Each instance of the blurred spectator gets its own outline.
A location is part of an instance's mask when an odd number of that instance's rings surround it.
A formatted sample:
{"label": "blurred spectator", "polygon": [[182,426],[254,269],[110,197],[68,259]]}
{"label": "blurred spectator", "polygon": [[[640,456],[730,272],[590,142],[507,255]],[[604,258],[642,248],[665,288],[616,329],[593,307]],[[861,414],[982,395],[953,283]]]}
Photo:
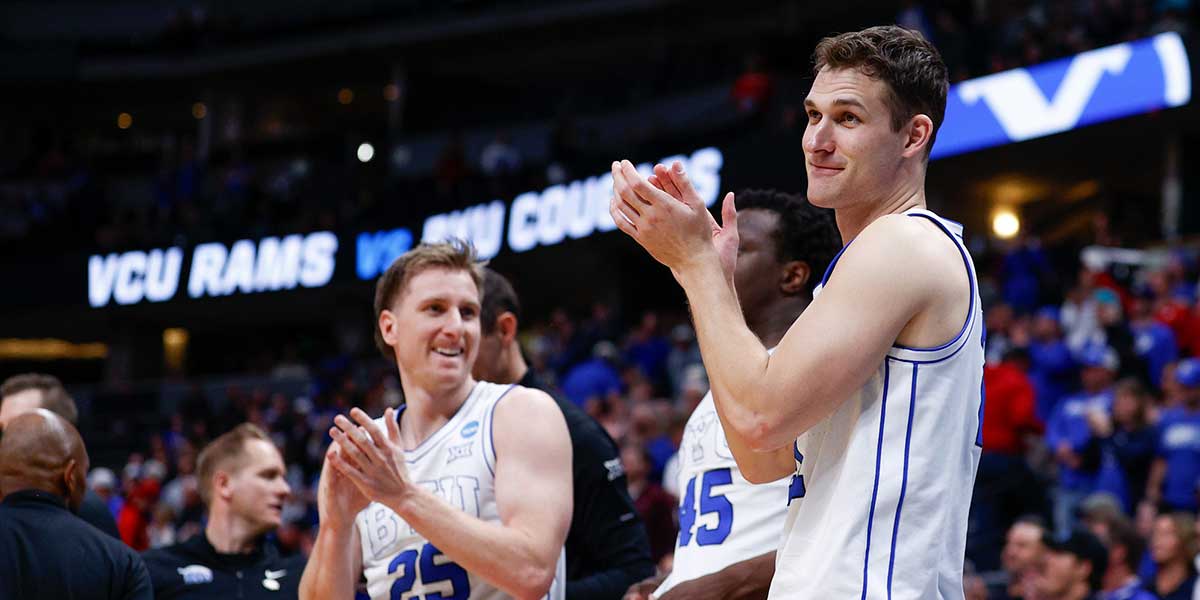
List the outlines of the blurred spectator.
{"label": "blurred spectator", "polygon": [[1162,383],[1162,373],[1166,365],[1178,359],[1178,348],[1174,332],[1165,324],[1154,318],[1152,299],[1140,296],[1133,301],[1133,314],[1129,325],[1134,338],[1134,346],[1137,354],[1146,366],[1148,382],[1155,388],[1160,388]]}
{"label": "blurred spectator", "polygon": [[1102,472],[1101,479],[1108,482],[1097,484],[1100,490],[1109,492],[1119,498],[1125,511],[1130,511],[1140,503],[1144,494],[1151,465],[1153,461],[1156,441],[1154,428],[1151,424],[1150,397],[1144,386],[1136,379],[1126,378],[1115,385],[1111,416],[1105,412],[1094,411],[1087,414],[1089,427],[1101,450]]}
{"label": "blurred spectator", "polygon": [[657,565],[673,551],[678,529],[675,520],[677,509],[677,501],[659,485],[650,479],[651,458],[643,448],[635,444],[626,444],[621,450],[621,458],[628,480],[629,492],[646,527],[650,542],[652,559]]}
{"label": "blurred spectator", "polygon": [[119,513],[124,502],[122,496],[118,493],[116,476],[109,468],[99,467],[92,470],[88,477],[89,488],[97,495],[107,508],[114,520]]}
{"label": "blurred spectator", "polygon": [[1075,383],[1076,366],[1070,350],[1064,340],[1059,325],[1059,310],[1051,306],[1046,306],[1037,310],[1033,320],[1032,333],[1033,338],[1029,345],[1030,377],[1036,387],[1037,407],[1037,414],[1040,419],[1047,420],[1064,397],[1069,394]]}
{"label": "blurred spectator", "polygon": [[619,355],[614,344],[605,341],[597,343],[593,349],[593,358],[574,367],[564,375],[561,387],[565,395],[579,406],[584,407],[589,403],[605,399],[620,392],[621,388],[620,376],[614,366]]}
{"label": "blurred spectator", "polygon": [[126,501],[117,518],[117,524],[123,541],[130,547],[139,552],[149,549],[150,545],[148,534],[148,517],[158,497],[159,489],[157,481],[150,479],[143,479],[133,484],[133,489],[127,496]]}
{"label": "blurred spectator", "polygon": [[1042,510],[1042,501],[1034,491],[1040,486],[1024,459],[1027,438],[1039,434],[1043,429],[1035,414],[1035,396],[1033,387],[1024,371],[1028,364],[1028,357],[1022,349],[1012,349],[1002,363],[984,365],[984,384],[986,391],[983,425],[983,446],[972,503],[971,516],[973,531],[968,554],[977,567],[988,571],[998,566],[1001,543],[1006,527],[1020,515]]}
{"label": "blurred spectator", "polygon": [[1040,433],[1043,427],[1036,414],[1036,392],[1026,372],[1030,362],[1029,354],[1019,348],[1008,352],[1001,363],[985,366],[984,379],[987,395],[984,409],[983,436],[985,453],[1020,458],[1024,454],[1026,436]]}
{"label": "blurred spectator", "polygon": [[1064,400],[1055,410],[1047,424],[1046,442],[1059,469],[1058,487],[1053,491],[1055,528],[1059,536],[1067,536],[1075,525],[1075,509],[1081,500],[1095,489],[1100,462],[1100,453],[1089,425],[1089,413],[1109,413],[1113,402],[1111,384],[1118,366],[1115,352],[1106,347],[1094,346],[1086,349],[1078,358],[1083,369],[1081,392]]}
{"label": "blurred spectator", "polygon": [[153,511],[152,519],[147,528],[147,535],[150,548],[158,548],[171,545],[176,543],[176,530],[174,526],[175,512],[169,504],[158,504]]}
{"label": "blurred spectator", "polygon": [[1142,582],[1136,575],[1139,563],[1146,545],[1132,524],[1122,517],[1109,523],[1107,529],[1107,535],[1101,537],[1109,549],[1108,568],[1104,575],[1102,589],[1099,600],[1154,600],[1156,596],[1144,588]]}
{"label": "blurred spectator", "polygon": [[1008,530],[1001,556],[1002,567],[1008,579],[1004,596],[1011,598],[1025,598],[1025,591],[1031,584],[1040,569],[1046,553],[1046,548],[1043,542],[1044,534],[1048,531],[1044,522],[1039,516],[1025,516],[1017,520]]}
{"label": "blurred spectator", "polygon": [[771,97],[773,90],[773,83],[771,75],[766,70],[762,56],[756,53],[751,53],[745,57],[743,71],[735,81],[730,93],[730,97],[738,111],[744,114],[762,114]]}
{"label": "blurred spectator", "polygon": [[1020,314],[1026,314],[1034,310],[1041,302],[1041,294],[1053,277],[1053,271],[1037,238],[1021,237],[1004,256],[1002,295],[1005,302]]}
{"label": "blurred spectator", "polygon": [[1178,363],[1175,373],[1183,398],[1183,405],[1164,410],[1157,427],[1156,457],[1149,478],[1146,497],[1152,503],[1160,503],[1172,510],[1195,512],[1197,508],[1197,483],[1200,478],[1200,359],[1187,359]]}
{"label": "blurred spectator", "polygon": [[1196,572],[1194,562],[1197,552],[1197,543],[1194,517],[1186,513],[1161,514],[1155,521],[1149,547],[1151,557],[1156,567],[1155,580],[1147,582],[1147,587],[1161,600],[1191,600],[1196,582]]}
{"label": "blurred spectator", "polygon": [[670,338],[671,348],[666,358],[666,370],[670,385],[672,396],[678,396],[682,390],[684,378],[688,367],[694,365],[702,365],[702,359],[693,329],[688,324],[679,324],[672,329]]}
{"label": "blurred spectator", "polygon": [[509,135],[505,132],[498,132],[492,140],[482,150],[480,158],[480,166],[483,173],[488,176],[495,177],[510,175],[517,172],[522,166],[522,158],[517,148],[510,143]]}
{"label": "blurred spectator", "polygon": [[1099,319],[1099,302],[1093,282],[1093,274],[1085,270],[1080,273],[1077,285],[1068,293],[1060,311],[1060,322],[1064,331],[1066,343],[1075,352],[1080,352],[1089,347],[1107,343]]}
{"label": "blurred spectator", "polygon": [[664,468],[677,449],[677,445],[668,434],[664,425],[665,419],[663,413],[664,407],[659,403],[644,402],[634,404],[631,410],[630,417],[632,425],[631,440],[635,441],[641,445],[650,459],[650,479],[657,482],[661,482]]}
{"label": "blurred spectator", "polygon": [[626,342],[625,355],[627,363],[635,365],[640,369],[642,374],[658,389],[666,387],[666,362],[671,349],[670,343],[658,332],[658,315],[652,311],[644,313],[638,326],[630,335]]}
{"label": "blurred spectator", "polygon": [[991,363],[997,363],[1002,361],[1003,357],[1014,344],[1010,341],[1009,333],[1014,321],[1014,314],[1012,308],[1006,304],[998,303],[986,308],[984,312],[987,335],[985,352],[986,360]]}
{"label": "blurred spectator", "polygon": [[1040,597],[1049,600],[1088,600],[1101,588],[1102,580],[1107,569],[1108,552],[1097,537],[1085,530],[1075,530],[1065,537],[1055,539],[1047,536],[1044,542],[1047,548],[1044,565],[1036,587]]}

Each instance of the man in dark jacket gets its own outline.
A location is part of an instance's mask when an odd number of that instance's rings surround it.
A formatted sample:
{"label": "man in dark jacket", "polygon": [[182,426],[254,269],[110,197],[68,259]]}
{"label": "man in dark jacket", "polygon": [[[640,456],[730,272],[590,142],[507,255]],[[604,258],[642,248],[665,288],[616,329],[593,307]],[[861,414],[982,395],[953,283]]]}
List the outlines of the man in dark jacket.
{"label": "man in dark jacket", "polygon": [[567,566],[566,600],[620,599],[629,586],[654,573],[647,535],[627,490],[626,479],[616,444],[598,423],[575,404],[558,396],[539,380],[524,360],[516,336],[520,311],[518,298],[510,283],[492,269],[485,269],[479,353],[471,374],[477,379],[501,384],[514,383],[549,392],[564,414],[572,444],[573,462],[574,510],[565,546]]}
{"label": "man in dark jacket", "polygon": [[305,561],[302,556],[284,557],[264,536],[281,525],[281,510],[291,490],[284,477],[286,471],[281,455],[267,434],[253,424],[245,423],[218,437],[201,451],[198,459],[197,476],[200,494],[208,509],[208,521],[205,531],[180,544],[146,552],[144,558],[149,569],[156,600],[187,599],[271,599],[296,598]]}
{"label": "man in dark jacket", "polygon": [[[28,373],[10,377],[0,385],[0,431],[4,428],[6,422],[20,415],[42,408],[54,413],[66,420],[73,426],[77,426],[78,412],[74,399],[69,395],[60,381],[55,377],[49,375],[34,373]],[[121,539],[114,517],[103,500],[89,488],[78,511],[78,516],[98,529],[117,539]]]}
{"label": "man in dark jacket", "polygon": [[99,531],[73,515],[82,502],[89,460],[78,432],[65,419],[40,408],[7,421],[0,445],[0,556],[0,598],[75,600],[151,600],[152,592],[145,565],[139,556],[117,540]]}

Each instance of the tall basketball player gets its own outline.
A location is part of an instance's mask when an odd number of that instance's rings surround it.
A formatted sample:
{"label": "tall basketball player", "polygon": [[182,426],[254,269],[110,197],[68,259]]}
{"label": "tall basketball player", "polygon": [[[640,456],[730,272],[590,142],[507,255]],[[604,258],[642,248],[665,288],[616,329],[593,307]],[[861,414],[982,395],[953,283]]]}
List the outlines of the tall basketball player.
{"label": "tall basketball player", "polygon": [[717,409],[739,468],[749,481],[766,482],[794,472],[798,492],[790,505],[770,594],[774,598],[964,598],[962,578],[968,511],[981,447],[983,323],[973,264],[963,243],[961,227],[926,210],[924,183],[929,153],[944,113],[948,85],[946,68],[935,48],[917,33],[887,25],[827,38],[816,46],[815,80],[805,103],[808,119],[803,146],[810,202],[833,210],[845,246],[826,272],[814,301],[790,328],[772,355],[745,324],[731,280],[739,248],[733,194],[725,196],[723,227],[716,224],[678,164],[655,167],[653,179],[643,179],[628,161],[613,164],[615,194],[610,210],[618,226],[673,272],[689,298]]}
{"label": "tall basketball player", "polygon": [[571,448],[563,415],[544,392],[521,387],[476,381],[470,376],[480,337],[480,271],[471,248],[463,244],[423,244],[397,259],[381,277],[376,288],[377,345],[397,363],[406,402],[399,411],[387,410],[382,419],[372,420],[360,409],[336,418],[319,492],[320,530],[300,586],[301,599],[351,598],[360,575],[365,577],[371,599],[444,598],[457,600],[563,598],[563,547],[572,511]]}
{"label": "tall basketball player", "polygon": [[[718,418],[711,393],[707,394],[689,418],[679,450],[680,530],[673,559],[673,570],[656,590],[649,585],[637,586],[626,595],[626,600],[642,600],[652,589],[655,600],[694,599],[745,599],[766,597],[775,565],[775,554],[788,507],[790,482],[788,476],[764,485],[751,485],[740,473]],[[737,195],[739,207],[738,231],[739,245],[733,284],[748,327],[767,348],[774,348],[811,300],[813,289],[840,245],[831,212],[811,205],[803,197],[769,190],[744,190]]]}

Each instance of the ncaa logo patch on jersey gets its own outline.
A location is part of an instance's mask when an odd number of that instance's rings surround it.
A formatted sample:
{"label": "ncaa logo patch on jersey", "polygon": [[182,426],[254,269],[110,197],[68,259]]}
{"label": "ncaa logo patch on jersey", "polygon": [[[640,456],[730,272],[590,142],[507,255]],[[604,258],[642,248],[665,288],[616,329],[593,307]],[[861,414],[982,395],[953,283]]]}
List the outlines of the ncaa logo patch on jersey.
{"label": "ncaa logo patch on jersey", "polygon": [[210,583],[213,581],[213,574],[210,568],[202,565],[193,564],[182,568],[177,568],[177,572],[181,575],[186,585]]}
{"label": "ncaa logo patch on jersey", "polygon": [[460,432],[462,438],[467,439],[473,437],[479,431],[479,422],[474,420],[464,425]]}

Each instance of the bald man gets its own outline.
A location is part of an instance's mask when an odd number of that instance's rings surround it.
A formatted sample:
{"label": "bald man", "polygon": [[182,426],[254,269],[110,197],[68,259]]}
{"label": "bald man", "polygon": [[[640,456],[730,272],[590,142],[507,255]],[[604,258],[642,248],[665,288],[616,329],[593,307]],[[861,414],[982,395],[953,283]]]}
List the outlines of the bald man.
{"label": "bald man", "polygon": [[[38,373],[26,373],[7,378],[0,386],[0,432],[4,429],[6,423],[18,416],[40,408],[49,410],[66,420],[72,425],[77,425],[78,415],[76,404],[61,382],[54,376]],[[109,510],[106,502],[89,488],[77,513],[80,518],[116,539],[121,539],[113,514]]]}
{"label": "bald man", "polygon": [[89,459],[79,434],[69,422],[48,410],[38,408],[7,421],[0,441],[0,558],[0,598],[40,598],[60,600],[152,600],[152,590],[146,567],[139,556],[121,543],[74,516],[83,500]]}

